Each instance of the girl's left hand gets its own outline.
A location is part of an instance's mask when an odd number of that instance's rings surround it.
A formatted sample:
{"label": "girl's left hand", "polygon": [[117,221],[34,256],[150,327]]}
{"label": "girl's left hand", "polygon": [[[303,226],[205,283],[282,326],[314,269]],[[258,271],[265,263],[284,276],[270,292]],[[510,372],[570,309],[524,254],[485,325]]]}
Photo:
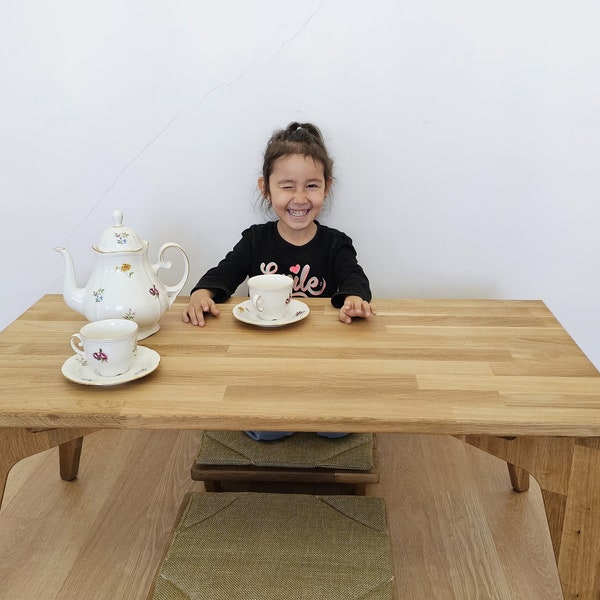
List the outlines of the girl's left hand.
{"label": "girl's left hand", "polygon": [[357,296],[348,296],[345,300],[344,304],[341,308],[339,314],[339,320],[349,325],[354,317],[370,318],[376,314],[376,310],[368,302]]}

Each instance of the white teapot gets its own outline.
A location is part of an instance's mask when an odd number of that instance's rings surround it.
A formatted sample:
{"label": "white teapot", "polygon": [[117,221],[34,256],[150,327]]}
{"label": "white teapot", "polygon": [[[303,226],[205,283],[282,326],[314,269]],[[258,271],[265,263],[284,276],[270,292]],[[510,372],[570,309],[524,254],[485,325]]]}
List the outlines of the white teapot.
{"label": "white teapot", "polygon": [[[103,232],[98,246],[92,246],[96,254],[96,265],[85,288],[78,288],[76,284],[73,261],[69,252],[64,247],[53,248],[62,254],[65,260],[65,274],[63,286],[63,296],[68,306],[81,313],[90,321],[112,318],[122,318],[135,321],[139,326],[138,339],[144,339],[159,330],[159,320],[172,304],[185,283],[189,272],[189,260],[182,247],[175,243],[165,243],[160,247],[157,264],[150,264],[147,254],[148,250],[148,242],[140,239],[132,230],[122,224],[123,216],[122,211],[116,209],[112,214],[114,225]],[[163,260],[164,252],[169,248],[175,248],[180,251],[184,262],[184,273],[180,281],[174,286],[164,286],[157,275],[159,270],[171,268],[171,262]]]}

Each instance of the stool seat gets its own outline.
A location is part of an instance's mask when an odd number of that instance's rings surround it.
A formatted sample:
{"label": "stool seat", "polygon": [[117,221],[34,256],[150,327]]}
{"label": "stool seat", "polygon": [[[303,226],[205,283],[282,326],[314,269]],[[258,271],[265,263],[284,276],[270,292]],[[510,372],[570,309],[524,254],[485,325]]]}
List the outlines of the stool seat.
{"label": "stool seat", "polygon": [[393,569],[390,538],[383,499],[363,496],[324,496],[242,492],[236,493],[223,492],[219,493],[194,493],[186,495],[179,517],[150,591],[149,600],[189,600],[193,599],[216,600],[250,599],[255,600],[390,600],[393,596]]}
{"label": "stool seat", "polygon": [[342,438],[330,439],[311,433],[297,433],[292,436],[272,441],[256,441],[240,431],[211,431],[202,433],[198,455],[191,469],[192,479],[204,482],[207,491],[220,491],[222,482],[250,482],[268,484],[330,484],[345,489],[345,493],[364,493],[365,484],[373,484],[379,481],[378,459],[373,434],[350,434]]}

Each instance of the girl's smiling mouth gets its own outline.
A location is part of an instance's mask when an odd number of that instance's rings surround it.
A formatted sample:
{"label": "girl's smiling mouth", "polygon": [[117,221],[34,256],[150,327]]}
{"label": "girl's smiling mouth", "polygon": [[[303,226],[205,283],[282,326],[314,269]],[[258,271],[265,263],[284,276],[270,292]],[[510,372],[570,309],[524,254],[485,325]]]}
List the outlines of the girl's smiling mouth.
{"label": "girl's smiling mouth", "polygon": [[295,217],[300,218],[305,216],[309,213],[309,209],[304,209],[300,210],[294,209],[288,209],[287,212],[293,217]]}

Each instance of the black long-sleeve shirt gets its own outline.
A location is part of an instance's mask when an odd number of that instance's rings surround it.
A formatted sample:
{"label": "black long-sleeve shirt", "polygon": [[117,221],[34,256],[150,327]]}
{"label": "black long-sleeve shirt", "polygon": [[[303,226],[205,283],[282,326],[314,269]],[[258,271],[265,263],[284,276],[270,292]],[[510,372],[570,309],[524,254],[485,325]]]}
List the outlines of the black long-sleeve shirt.
{"label": "black long-sleeve shirt", "polygon": [[254,225],[243,231],[241,239],[219,264],[206,272],[193,289],[211,289],[216,303],[225,301],[247,277],[263,274],[278,273],[293,277],[293,297],[329,297],[335,308],[340,308],[348,295],[356,295],[367,301],[372,300],[369,282],[362,268],[358,263],[352,240],[344,233],[316,222],[317,232],[314,238],[305,245],[296,246],[284,240],[277,231],[277,221]]}

